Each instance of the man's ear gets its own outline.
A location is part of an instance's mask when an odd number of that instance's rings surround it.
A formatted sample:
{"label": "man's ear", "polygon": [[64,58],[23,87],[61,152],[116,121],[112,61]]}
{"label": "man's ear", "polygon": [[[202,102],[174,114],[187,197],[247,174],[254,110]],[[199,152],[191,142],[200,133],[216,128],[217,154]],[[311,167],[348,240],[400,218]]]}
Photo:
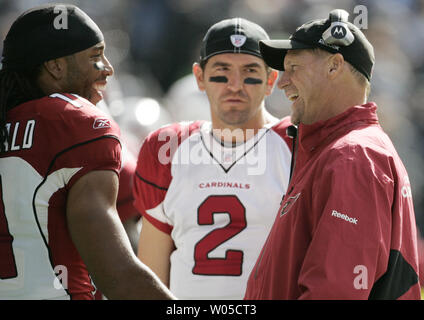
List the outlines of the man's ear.
{"label": "man's ear", "polygon": [[204,74],[203,70],[200,65],[200,64],[196,62],[196,63],[193,64],[192,71],[196,79],[198,87],[200,91],[204,91],[205,90],[204,79]]}
{"label": "man's ear", "polygon": [[275,83],[278,77],[278,71],[273,69],[272,68],[267,78],[267,86],[266,95],[270,95],[272,93],[274,86]]}
{"label": "man's ear", "polygon": [[328,60],[328,74],[331,79],[333,79],[337,77],[342,72],[344,65],[344,61],[345,63],[343,56],[339,53],[330,56]]}
{"label": "man's ear", "polygon": [[60,58],[54,59],[44,62],[43,66],[50,75],[56,80],[60,80],[65,76],[66,72],[66,63],[65,58]]}

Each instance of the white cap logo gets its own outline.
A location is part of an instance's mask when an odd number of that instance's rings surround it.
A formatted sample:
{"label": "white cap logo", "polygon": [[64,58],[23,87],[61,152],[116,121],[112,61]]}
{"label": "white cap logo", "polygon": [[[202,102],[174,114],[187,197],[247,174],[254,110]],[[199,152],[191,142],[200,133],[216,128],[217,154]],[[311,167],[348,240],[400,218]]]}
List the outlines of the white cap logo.
{"label": "white cap logo", "polygon": [[235,34],[230,36],[231,42],[235,47],[239,47],[243,46],[246,41],[246,36],[238,34]]}

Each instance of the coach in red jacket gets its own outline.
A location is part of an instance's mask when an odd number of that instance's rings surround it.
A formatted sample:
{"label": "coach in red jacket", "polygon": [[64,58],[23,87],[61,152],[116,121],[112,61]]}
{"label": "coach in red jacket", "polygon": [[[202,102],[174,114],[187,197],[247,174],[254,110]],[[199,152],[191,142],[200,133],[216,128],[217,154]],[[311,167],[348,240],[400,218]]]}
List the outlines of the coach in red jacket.
{"label": "coach in red jacket", "polygon": [[376,103],[366,103],[369,91],[374,59],[373,47],[359,29],[347,21],[348,13],[342,10],[333,10],[327,20],[316,20],[303,25],[287,40],[275,40],[261,41],[261,52],[266,63],[273,68],[284,71],[278,84],[292,102],[292,122],[298,125],[291,180],[272,229],[249,279],[245,299],[420,299],[420,289],[418,281],[417,233],[410,185],[407,172],[392,143],[378,123]]}

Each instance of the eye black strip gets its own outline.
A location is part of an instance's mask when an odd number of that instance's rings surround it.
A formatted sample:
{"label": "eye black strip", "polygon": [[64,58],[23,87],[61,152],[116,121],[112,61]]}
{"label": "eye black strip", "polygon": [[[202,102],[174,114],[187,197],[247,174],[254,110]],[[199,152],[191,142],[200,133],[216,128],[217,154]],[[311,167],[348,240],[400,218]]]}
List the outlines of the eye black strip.
{"label": "eye black strip", "polygon": [[225,76],[211,76],[209,79],[210,82],[225,83],[229,82],[228,81],[228,78]]}
{"label": "eye black strip", "polygon": [[261,84],[264,82],[260,79],[254,78],[246,78],[244,81],[245,84]]}

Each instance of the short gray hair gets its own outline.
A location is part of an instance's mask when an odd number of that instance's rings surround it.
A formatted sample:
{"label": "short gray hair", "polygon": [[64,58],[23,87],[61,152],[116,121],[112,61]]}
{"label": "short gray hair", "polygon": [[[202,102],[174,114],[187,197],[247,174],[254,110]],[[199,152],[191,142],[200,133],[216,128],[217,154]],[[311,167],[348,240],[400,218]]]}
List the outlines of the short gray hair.
{"label": "short gray hair", "polygon": [[351,73],[360,85],[365,88],[366,92],[366,97],[368,98],[369,95],[371,90],[371,86],[369,80],[360,72],[348,62],[347,63],[347,64]]}

